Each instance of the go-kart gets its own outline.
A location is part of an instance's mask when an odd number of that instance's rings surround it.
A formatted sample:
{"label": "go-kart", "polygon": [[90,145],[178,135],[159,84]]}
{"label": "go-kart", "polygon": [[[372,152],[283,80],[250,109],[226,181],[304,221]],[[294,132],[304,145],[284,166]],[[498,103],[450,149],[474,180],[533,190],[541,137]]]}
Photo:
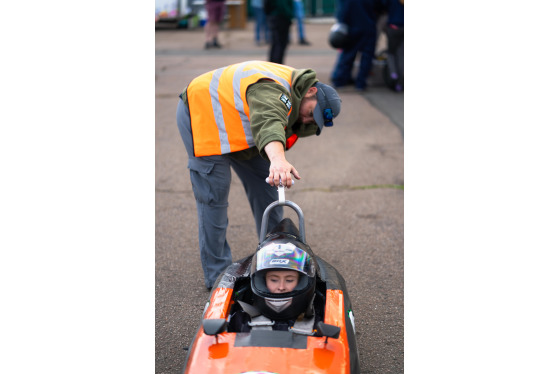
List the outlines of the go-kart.
{"label": "go-kart", "polygon": [[[287,332],[254,327],[248,332],[238,332],[231,325],[231,317],[240,309],[240,305],[251,301],[253,292],[251,287],[250,276],[253,254],[231,264],[220,276],[213,287],[202,316],[202,325],[198,330],[190,346],[183,370],[183,374],[220,373],[236,374],[247,373],[259,374],[264,373],[288,374],[307,373],[359,373],[359,359],[355,332],[353,311],[344,280],[337,270],[314,253],[306,242],[303,212],[298,205],[285,199],[284,188],[279,186],[279,200],[270,204],[264,212],[257,251],[267,245],[294,246],[304,251],[315,260],[316,271],[314,304],[316,311],[310,328],[302,329],[290,328]],[[290,218],[285,218],[267,234],[269,212],[280,206],[288,206],[297,212],[299,223],[299,230]]]}

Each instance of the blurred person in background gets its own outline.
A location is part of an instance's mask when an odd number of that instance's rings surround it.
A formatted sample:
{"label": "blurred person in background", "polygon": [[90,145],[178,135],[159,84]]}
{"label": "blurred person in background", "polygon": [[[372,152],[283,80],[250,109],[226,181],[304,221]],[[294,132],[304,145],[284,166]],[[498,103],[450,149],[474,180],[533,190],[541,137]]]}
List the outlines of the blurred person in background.
{"label": "blurred person in background", "polygon": [[205,44],[204,49],[219,48],[223,47],[218,43],[218,37],[220,25],[224,18],[226,10],[225,0],[205,0],[205,7],[207,14],[207,19],[206,23],[204,27],[205,35]]}
{"label": "blurred person in background", "polygon": [[270,41],[270,37],[267,22],[266,16],[264,12],[264,5],[263,0],[252,0],[251,5],[253,10],[253,14],[255,19],[255,41],[256,45],[261,45],[261,37],[267,45]]}
{"label": "blurred person in background", "polygon": [[297,23],[297,32],[299,39],[299,45],[311,45],[311,43],[306,40],[305,33],[305,26],[304,22],[305,16],[305,12],[303,0],[294,0],[294,15],[296,19]]}
{"label": "blurred person in background", "polygon": [[[372,67],[372,61],[374,57],[376,44],[378,7],[381,0],[338,0],[337,22],[345,24],[348,28],[348,42],[340,52],[333,71],[331,75],[331,80],[334,86],[338,88],[353,84],[357,90],[362,91],[366,89],[368,77]],[[353,75],[354,61],[359,53],[360,55],[360,61],[358,70],[354,79]]]}
{"label": "blurred person in background", "polygon": [[404,88],[404,0],[383,0],[383,4],[387,12],[387,21],[384,30],[387,36],[387,71],[385,79],[388,86],[396,91],[402,91]]}
{"label": "blurred person in background", "polygon": [[285,52],[289,41],[290,28],[292,21],[293,13],[293,0],[265,0],[264,7],[271,36],[271,43],[269,53],[269,61],[274,63],[283,64]]}

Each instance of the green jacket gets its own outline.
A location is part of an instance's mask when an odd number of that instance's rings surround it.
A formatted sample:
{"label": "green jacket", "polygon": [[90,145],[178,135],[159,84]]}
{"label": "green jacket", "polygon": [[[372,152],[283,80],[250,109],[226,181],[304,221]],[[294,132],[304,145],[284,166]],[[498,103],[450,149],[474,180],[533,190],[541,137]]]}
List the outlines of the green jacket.
{"label": "green jacket", "polygon": [[[280,141],[286,149],[286,139],[295,133],[299,138],[316,135],[318,127],[315,123],[304,125],[298,121],[300,105],[304,96],[312,85],[318,82],[315,71],[308,69],[295,69],[292,75],[292,92],[288,92],[283,86],[271,81],[260,81],[252,85],[247,91],[247,101],[249,105],[251,129],[256,146],[239,152],[232,153],[231,156],[240,159],[248,159],[256,156],[260,153],[261,157],[268,158],[263,148],[272,141]],[[288,119],[288,114],[290,105],[292,110]],[[287,96],[289,102],[285,101]]]}
{"label": "green jacket", "polygon": [[291,20],[293,17],[294,12],[293,7],[293,0],[264,0],[264,5],[265,13],[269,16],[281,16],[287,18]]}

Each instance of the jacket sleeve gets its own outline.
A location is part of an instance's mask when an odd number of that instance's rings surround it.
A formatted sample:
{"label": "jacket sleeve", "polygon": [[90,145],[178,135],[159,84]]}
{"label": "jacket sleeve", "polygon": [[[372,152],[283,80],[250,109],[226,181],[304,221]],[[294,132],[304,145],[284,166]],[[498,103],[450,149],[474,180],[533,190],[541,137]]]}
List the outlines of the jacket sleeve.
{"label": "jacket sleeve", "polygon": [[348,2],[351,0],[338,0],[337,4],[338,6],[338,10],[336,14],[337,21],[348,25],[350,23],[349,16],[349,7]]}
{"label": "jacket sleeve", "polygon": [[267,144],[273,141],[280,141],[286,147],[286,135],[285,130],[288,124],[288,114],[291,107],[291,97],[288,91],[282,86],[274,82],[263,82],[261,81],[251,86],[247,92],[247,100],[250,112],[251,131],[256,145],[260,153],[263,157],[267,158],[264,148]]}

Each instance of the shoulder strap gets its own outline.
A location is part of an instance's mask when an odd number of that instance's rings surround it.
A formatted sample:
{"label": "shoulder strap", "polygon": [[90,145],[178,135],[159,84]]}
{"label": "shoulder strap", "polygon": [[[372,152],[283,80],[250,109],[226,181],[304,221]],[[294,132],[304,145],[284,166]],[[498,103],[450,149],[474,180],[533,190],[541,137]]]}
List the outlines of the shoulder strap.
{"label": "shoulder strap", "polygon": [[237,300],[243,311],[249,315],[251,319],[248,324],[252,329],[265,330],[272,330],[272,326],[273,326],[275,322],[266,317],[261,314],[259,310],[252,305],[239,300]]}
{"label": "shoulder strap", "polygon": [[[259,310],[253,306],[240,300],[237,300],[243,311],[250,316],[251,320],[248,324],[252,329],[265,330],[271,330],[275,322],[261,314]],[[288,330],[294,333],[304,335],[314,335],[315,333],[313,330],[315,319],[315,315],[313,307],[311,302],[311,308],[308,309],[305,314],[300,315],[293,326]]]}
{"label": "shoulder strap", "polygon": [[315,320],[314,316],[310,316],[312,317],[307,317],[299,318],[295,321],[294,325],[289,330],[293,332],[294,333],[304,335],[314,335],[315,333],[313,330]]}
{"label": "shoulder strap", "polygon": [[272,330],[272,326],[276,323],[263,315],[260,315],[256,317],[252,317],[250,322],[247,324],[252,327],[253,330],[257,329],[260,330]]}
{"label": "shoulder strap", "polygon": [[314,294],[305,313],[304,313],[298,317],[293,326],[289,329],[294,333],[305,335],[314,335],[315,333],[313,329],[315,320],[315,315],[313,303],[315,295]]}
{"label": "shoulder strap", "polygon": [[240,300],[237,300],[237,301],[245,313],[246,312],[252,318],[260,315],[261,314],[259,310],[250,304],[247,303]]}

